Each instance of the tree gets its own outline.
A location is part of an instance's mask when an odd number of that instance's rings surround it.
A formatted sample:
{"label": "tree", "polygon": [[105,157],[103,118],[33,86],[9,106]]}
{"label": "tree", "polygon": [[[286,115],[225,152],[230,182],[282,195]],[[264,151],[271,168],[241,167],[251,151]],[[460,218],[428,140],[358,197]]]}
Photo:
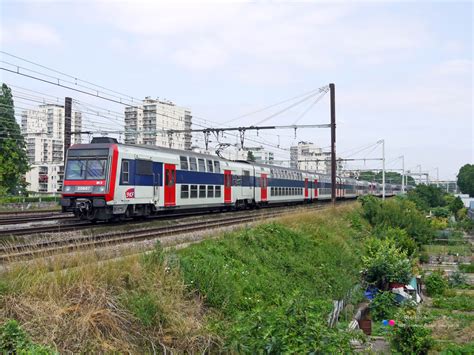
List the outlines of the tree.
{"label": "tree", "polygon": [[28,161],[26,151],[26,145],[18,124],[15,119],[14,108],[14,104],[10,88],[6,84],[2,84],[0,95],[0,195],[13,194],[17,194],[25,191],[26,187],[26,183],[24,179],[24,175],[29,169]]}
{"label": "tree", "polygon": [[[376,173],[372,171],[362,171],[359,176],[359,180],[382,183],[383,179],[383,172],[378,172]],[[385,177],[386,183],[397,184],[402,184],[402,175],[396,172],[386,172]],[[407,176],[407,185],[415,185],[415,180],[411,176]]]}
{"label": "tree", "polygon": [[255,162],[255,156],[254,156],[252,151],[248,151],[247,157],[247,161],[254,162]]}
{"label": "tree", "polygon": [[469,194],[470,197],[474,197],[474,164],[467,164],[460,168],[458,175],[457,176],[457,184],[463,194]]}
{"label": "tree", "polygon": [[408,193],[408,198],[417,204],[418,207],[424,210],[427,210],[431,208],[445,206],[446,202],[444,197],[445,193],[442,189],[433,185],[417,185],[416,188]]}

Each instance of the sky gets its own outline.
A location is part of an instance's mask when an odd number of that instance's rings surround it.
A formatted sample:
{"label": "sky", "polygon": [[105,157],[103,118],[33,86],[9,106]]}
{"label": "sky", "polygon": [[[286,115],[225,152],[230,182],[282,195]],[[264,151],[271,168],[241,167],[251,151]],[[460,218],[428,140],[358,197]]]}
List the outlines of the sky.
{"label": "sky", "polygon": [[[440,179],[454,179],[461,165],[474,162],[473,83],[473,2],[439,1],[376,1],[286,2],[276,1],[238,2],[82,1],[17,1],[3,0],[0,5],[0,46],[3,51],[136,98],[148,96],[164,98],[191,109],[196,124],[207,126],[235,126],[254,125],[296,100],[241,118],[239,116],[333,83],[336,88],[337,154],[343,158],[380,158],[382,153],[380,146],[357,153],[362,148],[384,139],[388,168],[400,169],[403,154],[406,169],[428,171],[434,180],[438,167]],[[299,129],[247,133],[247,145],[271,144],[277,160],[289,159],[288,148],[299,141],[311,141],[322,147],[330,146],[329,129]],[[48,98],[68,96],[122,113],[123,106],[0,70],[1,81],[16,87],[34,90]],[[324,124],[330,121],[329,94],[313,105],[312,99],[264,122],[265,125]],[[1,53],[2,68],[12,64],[35,68],[30,64]],[[349,162],[347,168],[380,168],[381,161]],[[111,129],[122,129],[118,124],[90,116],[90,124]],[[227,135],[227,142],[236,143],[237,139]]]}

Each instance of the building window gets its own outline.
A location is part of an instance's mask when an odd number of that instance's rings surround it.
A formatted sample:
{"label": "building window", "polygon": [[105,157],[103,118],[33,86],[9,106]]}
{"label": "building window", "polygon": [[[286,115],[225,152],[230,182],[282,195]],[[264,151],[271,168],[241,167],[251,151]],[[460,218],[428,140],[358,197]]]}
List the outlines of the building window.
{"label": "building window", "polygon": [[207,197],[209,198],[213,198],[214,196],[214,186],[212,185],[208,185],[207,188]]}
{"label": "building window", "polygon": [[189,197],[189,186],[187,185],[181,185],[181,198],[185,199]]}
{"label": "building window", "polygon": [[212,174],[213,170],[213,161],[211,160],[207,160],[207,164],[208,172],[211,172]]}
{"label": "building window", "polygon": [[199,198],[206,198],[206,186],[204,185],[200,185],[199,188]]}
{"label": "building window", "polygon": [[181,170],[188,170],[188,162],[187,157],[183,156],[180,156],[180,162]]}
{"label": "building window", "polygon": [[198,161],[199,170],[200,172],[204,172],[206,171],[205,160],[201,158],[199,158]]}
{"label": "building window", "polygon": [[122,183],[129,183],[129,161],[127,160],[123,160],[122,163]]}
{"label": "building window", "polygon": [[190,197],[193,198],[197,198],[197,185],[191,185],[190,188]]}
{"label": "building window", "polygon": [[190,171],[197,171],[197,165],[196,158],[192,157],[190,157],[189,160],[189,167]]}
{"label": "building window", "polygon": [[215,196],[216,198],[220,198],[221,196],[221,187],[222,186],[219,185],[215,186]]}
{"label": "building window", "polygon": [[218,161],[214,161],[214,172],[216,173],[220,173],[220,162]]}

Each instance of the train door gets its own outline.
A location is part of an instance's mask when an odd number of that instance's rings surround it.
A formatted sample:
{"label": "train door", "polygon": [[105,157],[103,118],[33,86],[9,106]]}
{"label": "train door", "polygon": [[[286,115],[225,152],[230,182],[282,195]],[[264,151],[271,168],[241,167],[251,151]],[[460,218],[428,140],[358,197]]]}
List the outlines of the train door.
{"label": "train door", "polygon": [[176,166],[172,164],[165,164],[165,172],[164,195],[164,207],[176,206]]}
{"label": "train door", "polygon": [[231,203],[232,201],[232,194],[231,190],[232,184],[232,175],[230,170],[224,170],[224,203]]}
{"label": "train door", "polygon": [[318,179],[315,179],[314,182],[314,197],[315,199],[318,198]]}
{"label": "train door", "polygon": [[304,198],[307,199],[308,197],[308,178],[305,178],[304,183]]}
{"label": "train door", "polygon": [[260,188],[261,194],[261,201],[263,201],[263,202],[267,201],[267,188],[268,184],[267,179],[267,174],[261,174],[261,184]]}

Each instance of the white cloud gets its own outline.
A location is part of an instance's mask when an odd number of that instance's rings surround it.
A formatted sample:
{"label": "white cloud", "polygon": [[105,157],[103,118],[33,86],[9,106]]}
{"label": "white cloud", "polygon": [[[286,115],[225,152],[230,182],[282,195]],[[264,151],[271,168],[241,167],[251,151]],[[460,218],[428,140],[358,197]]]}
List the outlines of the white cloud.
{"label": "white cloud", "polygon": [[449,60],[442,63],[437,66],[434,70],[436,74],[447,75],[451,76],[452,75],[464,75],[468,78],[472,78],[473,68],[473,64],[472,60],[464,59],[452,59],[454,60]]}
{"label": "white cloud", "polygon": [[167,48],[167,57],[174,60],[177,65],[194,72],[204,72],[227,64],[237,66],[245,62],[248,71],[257,73],[269,62],[272,68],[278,65],[282,68],[329,69],[345,63],[348,56],[354,56],[353,61],[376,64],[399,57],[403,51],[409,55],[415,50],[430,42],[428,33],[421,24],[404,21],[365,18],[360,20],[354,7],[342,4],[330,5],[317,3],[309,4],[300,3],[294,4],[258,4],[240,3],[224,4],[208,3],[192,4],[186,3],[164,4],[159,3],[130,3],[98,4],[98,11],[93,11],[102,20],[109,21],[109,25],[117,27],[129,37],[129,41],[135,43],[148,43],[157,41],[161,46],[147,46],[147,54],[163,54],[160,48]]}
{"label": "white cloud", "polygon": [[6,44],[11,44],[20,42],[40,46],[57,46],[61,44],[61,39],[58,33],[51,27],[43,24],[30,22],[16,24],[7,26],[5,23],[2,27],[2,42]]}

